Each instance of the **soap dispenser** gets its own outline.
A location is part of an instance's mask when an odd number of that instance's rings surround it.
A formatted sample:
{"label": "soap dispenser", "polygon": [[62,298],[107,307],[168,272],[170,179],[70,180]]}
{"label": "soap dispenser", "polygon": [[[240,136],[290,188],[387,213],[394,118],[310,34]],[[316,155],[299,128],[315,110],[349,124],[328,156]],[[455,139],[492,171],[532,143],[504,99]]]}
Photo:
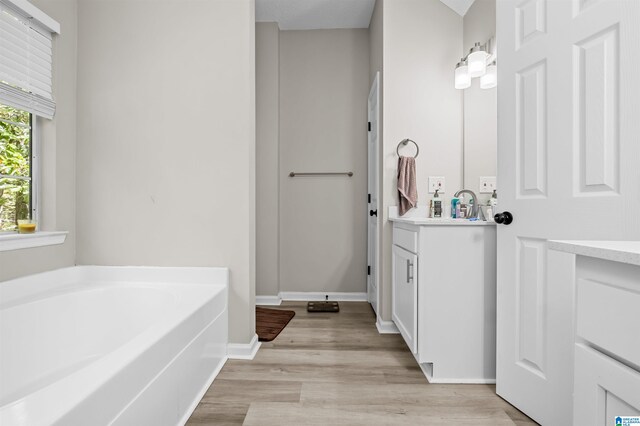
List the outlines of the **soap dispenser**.
{"label": "soap dispenser", "polygon": [[498,200],[497,199],[497,193],[495,189],[494,189],[490,199],[490,205],[494,211],[495,209],[495,207],[497,207]]}
{"label": "soap dispenser", "polygon": [[436,189],[433,198],[432,203],[433,201],[433,210],[434,212],[433,217],[436,218],[441,218],[442,216],[442,201],[439,196],[438,189]]}
{"label": "soap dispenser", "polygon": [[494,189],[492,194],[491,197],[488,202],[487,215],[486,220],[493,223],[494,219],[493,219],[497,206],[497,193],[495,189]]}

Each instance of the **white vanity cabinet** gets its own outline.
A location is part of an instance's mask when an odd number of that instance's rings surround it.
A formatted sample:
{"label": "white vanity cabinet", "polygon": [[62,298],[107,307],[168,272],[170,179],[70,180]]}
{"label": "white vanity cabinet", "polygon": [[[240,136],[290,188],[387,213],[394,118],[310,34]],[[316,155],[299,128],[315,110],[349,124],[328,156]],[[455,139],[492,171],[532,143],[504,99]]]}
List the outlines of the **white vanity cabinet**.
{"label": "white vanity cabinet", "polygon": [[476,222],[417,218],[409,219],[392,217],[393,225],[392,269],[392,319],[430,382],[437,383],[495,383],[495,358],[496,258],[496,231],[494,225],[484,222]]}
{"label": "white vanity cabinet", "polygon": [[575,302],[574,309],[575,335],[574,358],[573,425],[616,425],[615,418],[629,416],[640,417],[640,242],[584,242],[554,241],[549,244],[552,249],[575,254]]}

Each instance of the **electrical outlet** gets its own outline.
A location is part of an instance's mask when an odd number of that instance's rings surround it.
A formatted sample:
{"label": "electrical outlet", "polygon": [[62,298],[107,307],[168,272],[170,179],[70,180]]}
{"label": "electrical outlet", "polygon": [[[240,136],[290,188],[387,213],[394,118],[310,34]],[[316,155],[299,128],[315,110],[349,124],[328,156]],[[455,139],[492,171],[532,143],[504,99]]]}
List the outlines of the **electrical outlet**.
{"label": "electrical outlet", "polygon": [[429,193],[435,193],[436,189],[440,193],[444,193],[445,191],[445,178],[440,176],[430,176],[428,179],[429,189]]}
{"label": "electrical outlet", "polygon": [[494,176],[481,176],[479,179],[479,185],[480,193],[491,193],[495,190],[497,189],[496,182],[496,177]]}

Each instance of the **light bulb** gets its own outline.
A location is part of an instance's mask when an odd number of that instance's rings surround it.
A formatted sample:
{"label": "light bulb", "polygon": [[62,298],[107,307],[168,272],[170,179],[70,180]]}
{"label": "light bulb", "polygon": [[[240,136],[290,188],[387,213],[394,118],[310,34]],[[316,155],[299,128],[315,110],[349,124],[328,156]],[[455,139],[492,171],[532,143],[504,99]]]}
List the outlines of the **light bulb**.
{"label": "light bulb", "polygon": [[483,89],[488,89],[493,88],[497,86],[497,68],[495,60],[487,67],[486,72],[480,79],[480,87]]}
{"label": "light bulb", "polygon": [[485,74],[486,70],[487,53],[483,49],[479,42],[476,42],[473,48],[471,49],[467,59],[468,67],[468,72],[470,77],[479,77]]}
{"label": "light bulb", "polygon": [[471,79],[468,73],[468,68],[465,62],[461,61],[456,65],[455,74],[455,89],[465,89],[471,86]]}

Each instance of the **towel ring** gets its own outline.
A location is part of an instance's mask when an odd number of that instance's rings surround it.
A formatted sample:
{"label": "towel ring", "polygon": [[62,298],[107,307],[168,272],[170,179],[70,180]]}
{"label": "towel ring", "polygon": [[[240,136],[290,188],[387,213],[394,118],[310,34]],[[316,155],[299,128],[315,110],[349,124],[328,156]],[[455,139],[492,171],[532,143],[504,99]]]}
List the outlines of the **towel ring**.
{"label": "towel ring", "polygon": [[419,153],[419,148],[418,144],[414,141],[410,139],[404,139],[398,144],[397,149],[396,151],[398,156],[400,156],[399,151],[400,145],[405,145],[405,146],[409,143],[407,142],[411,142],[415,145],[416,149],[416,153],[414,157],[416,159]]}

